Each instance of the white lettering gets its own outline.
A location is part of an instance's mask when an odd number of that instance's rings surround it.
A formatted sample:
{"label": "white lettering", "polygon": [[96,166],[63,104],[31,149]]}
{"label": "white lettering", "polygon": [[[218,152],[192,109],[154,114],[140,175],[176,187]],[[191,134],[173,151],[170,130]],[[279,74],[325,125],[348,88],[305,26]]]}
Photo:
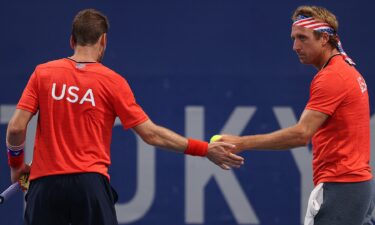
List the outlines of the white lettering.
{"label": "white lettering", "polygon": [[61,96],[57,97],[55,92],[56,88],[56,83],[53,83],[52,90],[52,97],[56,100],[62,100],[64,98],[66,87],[66,85],[64,84],[60,95]]}
{"label": "white lettering", "polygon": [[72,86],[68,88],[68,91],[69,95],[70,95],[75,98],[73,99],[72,99],[69,97],[65,98],[68,99],[66,100],[72,103],[74,103],[78,101],[78,95],[72,91],[74,90],[79,91],[79,88],[74,86]]}
{"label": "white lettering", "polygon": [[[75,103],[79,100],[79,96],[77,93],[79,92],[80,88],[75,86],[72,86],[68,87],[68,95],[70,95],[66,97],[66,100],[71,103]],[[79,102],[79,104],[83,104],[85,102],[90,102],[93,107],[96,107],[94,95],[92,89],[88,89],[82,98]],[[58,97],[56,94],[56,88],[57,84],[55,83],[53,83],[52,88],[52,95],[53,99],[57,100],[61,100],[64,98],[66,90],[67,85],[65,84],[63,84],[61,93]]]}
{"label": "white lettering", "polygon": [[[95,107],[95,103],[94,96],[92,90],[93,89],[89,89],[79,103],[79,104],[83,104],[84,100],[85,101],[91,102],[92,106]],[[89,97],[91,98],[88,98]]]}
{"label": "white lettering", "polygon": [[361,90],[362,94],[363,93],[367,91],[367,85],[365,81],[362,77],[358,77],[357,80],[359,84],[359,86]]}

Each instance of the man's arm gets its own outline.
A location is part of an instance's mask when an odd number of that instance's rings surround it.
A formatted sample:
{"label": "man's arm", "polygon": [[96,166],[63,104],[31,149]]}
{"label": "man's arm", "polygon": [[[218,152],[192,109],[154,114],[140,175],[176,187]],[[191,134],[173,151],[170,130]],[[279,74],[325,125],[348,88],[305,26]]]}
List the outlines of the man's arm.
{"label": "man's arm", "polygon": [[28,124],[32,118],[33,114],[29,112],[24,110],[16,109],[16,110],[8,124],[6,141],[7,145],[14,146],[19,146],[24,143],[26,135],[26,132]]}
{"label": "man's arm", "polygon": [[[159,147],[165,149],[169,149],[183,154],[188,147],[188,139],[166,128],[154,124],[151,120],[148,120],[132,129],[147,143],[151,145]],[[219,166],[224,169],[229,169],[229,167],[238,167],[243,164],[243,158],[233,154],[229,152],[234,149],[234,145],[221,142],[207,144],[208,146],[207,153],[206,157]]]}
{"label": "man's arm", "polygon": [[[30,167],[24,163],[24,155],[23,150],[25,141],[27,126],[34,114],[24,110],[16,109],[16,110],[11,119],[8,125],[7,131],[6,142],[8,150],[8,158],[10,163],[11,173],[11,179],[12,183],[17,181],[21,175],[30,171]],[[21,155],[14,155],[9,153],[10,152],[15,152],[22,151]]]}
{"label": "man's arm", "polygon": [[222,141],[236,145],[236,149],[234,152],[238,153],[244,150],[259,149],[263,149],[284,150],[296,147],[302,146],[306,146],[309,142],[311,138],[319,128],[326,120],[329,116],[326,114],[317,111],[311,110],[305,110],[302,114],[300,120],[296,125],[267,134],[255,135],[243,136],[241,137],[229,135],[222,135],[221,141]]}

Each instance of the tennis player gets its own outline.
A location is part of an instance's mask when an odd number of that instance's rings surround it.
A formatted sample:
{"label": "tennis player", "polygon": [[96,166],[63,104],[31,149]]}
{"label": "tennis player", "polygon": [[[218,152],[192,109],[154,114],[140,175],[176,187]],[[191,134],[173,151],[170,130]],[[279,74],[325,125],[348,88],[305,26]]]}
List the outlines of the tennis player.
{"label": "tennis player", "polygon": [[[73,56],[38,65],[31,77],[23,93],[16,110],[8,126],[7,135],[8,161],[11,168],[11,178],[14,183],[22,173],[30,172],[30,186],[26,199],[25,224],[30,225],[111,225],[118,224],[114,206],[116,199],[116,194],[109,184],[110,147],[112,130],[116,117],[119,117],[125,130],[131,128],[148,144],[190,155],[206,157],[221,168],[240,167],[244,159],[229,152],[235,145],[224,143],[209,143],[192,139],[187,139],[163,127],[154,124],[138,104],[126,80],[120,75],[101,64],[106,47],[109,24],[105,15],[95,9],[87,9],[79,12],[74,18],[70,42],[74,52]],[[30,169],[24,162],[24,146],[26,129],[30,119],[39,111],[33,161]]]}
{"label": "tennis player", "polygon": [[237,148],[235,154],[244,150],[259,149],[287,149],[307,145],[311,138],[313,147],[313,177],[315,188],[310,197],[309,204],[305,220],[305,225],[369,225],[373,208],[374,187],[372,183],[372,175],[369,163],[370,157],[370,114],[367,87],[364,79],[356,69],[353,61],[344,51],[338,36],[338,22],[335,16],[325,8],[313,6],[301,6],[294,11],[291,35],[293,42],[293,49],[297,54],[301,63],[315,66],[318,71],[311,82],[310,93],[310,99],[297,124],[291,127],[267,134],[236,137],[238,136],[223,135],[221,141],[235,144]]}

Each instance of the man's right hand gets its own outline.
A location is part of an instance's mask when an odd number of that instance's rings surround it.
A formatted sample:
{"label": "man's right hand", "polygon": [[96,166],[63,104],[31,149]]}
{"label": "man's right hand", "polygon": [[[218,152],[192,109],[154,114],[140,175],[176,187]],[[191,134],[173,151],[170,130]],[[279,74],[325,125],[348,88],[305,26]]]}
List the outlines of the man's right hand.
{"label": "man's right hand", "polygon": [[244,158],[241,157],[230,152],[232,151],[236,148],[235,145],[226,143],[224,142],[212,142],[214,143],[209,143],[206,157],[211,161],[223,169],[228,170],[232,167],[237,168],[239,168],[244,162]]}
{"label": "man's right hand", "polygon": [[241,136],[237,136],[233,135],[223,134],[219,140],[217,141],[220,141],[228,143],[235,145],[235,148],[231,149],[231,152],[235,154],[239,154],[240,153],[244,150],[243,145],[243,138]]}
{"label": "man's right hand", "polygon": [[11,172],[11,182],[14,183],[18,181],[21,176],[25,174],[30,173],[30,165],[28,165],[24,163],[21,167],[17,168],[12,168],[12,167],[10,168]]}

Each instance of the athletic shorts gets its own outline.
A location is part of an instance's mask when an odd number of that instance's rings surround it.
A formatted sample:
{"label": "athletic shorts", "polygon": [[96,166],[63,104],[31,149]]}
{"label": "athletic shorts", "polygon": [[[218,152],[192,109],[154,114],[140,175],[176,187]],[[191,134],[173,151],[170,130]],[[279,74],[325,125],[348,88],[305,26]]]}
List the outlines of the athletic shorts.
{"label": "athletic shorts", "polygon": [[368,180],[370,181],[345,183],[332,182],[322,183],[315,187],[310,196],[308,207],[305,219],[305,225],[374,225],[371,221],[371,217],[374,206],[374,200],[375,194],[373,180]]}
{"label": "athletic shorts", "polygon": [[114,189],[110,186],[108,179],[103,175],[96,173],[80,173],[76,174],[58,175],[44,177],[36,179],[30,182],[30,186],[26,197],[25,224],[28,225],[118,225],[114,204],[117,200],[117,194]]}

